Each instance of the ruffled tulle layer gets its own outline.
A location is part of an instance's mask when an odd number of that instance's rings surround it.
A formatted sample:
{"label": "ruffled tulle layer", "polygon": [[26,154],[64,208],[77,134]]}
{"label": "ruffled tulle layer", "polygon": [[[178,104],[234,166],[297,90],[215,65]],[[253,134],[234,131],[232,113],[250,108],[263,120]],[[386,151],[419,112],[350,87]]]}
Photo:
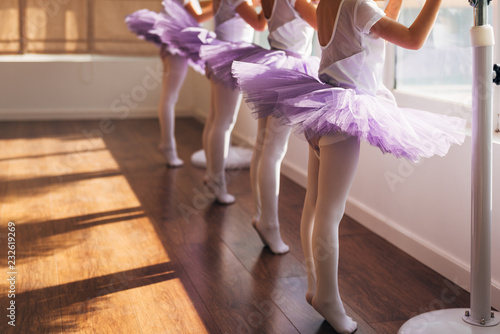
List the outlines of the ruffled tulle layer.
{"label": "ruffled tulle layer", "polygon": [[295,71],[248,63],[237,62],[233,63],[233,72],[240,86],[247,95],[247,100],[257,117],[273,116],[279,118],[285,124],[294,126],[297,131],[305,134],[308,140],[321,136],[341,132],[358,137],[377,147],[384,153],[389,153],[397,157],[403,157],[415,162],[434,155],[443,156],[447,154],[451,145],[463,143],[465,136],[464,131],[467,120],[408,108],[399,108],[392,100],[359,93],[352,89],[346,89],[325,84],[308,75]]}
{"label": "ruffled tulle layer", "polygon": [[308,57],[302,56],[293,53],[280,50],[269,50],[254,44],[246,43],[237,43],[220,41],[211,45],[202,46],[200,50],[200,56],[206,63],[207,74],[210,78],[233,88],[237,88],[237,83],[232,73],[232,65],[234,61],[238,61],[266,65],[266,66],[290,69],[306,73],[312,76],[317,76],[319,65],[319,57]]}
{"label": "ruffled tulle layer", "polygon": [[162,50],[169,54],[182,56],[188,59],[189,65],[193,67],[197,72],[205,74],[205,63],[200,59],[199,52],[201,45],[208,44],[215,38],[215,34],[205,29],[199,27],[198,23],[178,2],[170,0],[164,0],[162,3],[164,10],[160,13],[144,9],[134,12],[126,17],[126,23],[130,30],[138,35],[138,37],[163,46]]}
{"label": "ruffled tulle layer", "polygon": [[258,52],[259,48],[258,46],[250,43],[234,43],[217,40],[217,42],[210,45],[205,45],[200,48],[200,56],[206,64],[206,71],[208,78],[229,87],[236,89],[237,87],[237,83],[231,72],[232,62],[241,58]]}
{"label": "ruffled tulle layer", "polygon": [[129,30],[134,33],[140,38],[153,43],[158,46],[161,46],[162,42],[159,36],[155,33],[151,32],[157,20],[159,20],[162,14],[146,9],[142,9],[126,16],[125,21]]}

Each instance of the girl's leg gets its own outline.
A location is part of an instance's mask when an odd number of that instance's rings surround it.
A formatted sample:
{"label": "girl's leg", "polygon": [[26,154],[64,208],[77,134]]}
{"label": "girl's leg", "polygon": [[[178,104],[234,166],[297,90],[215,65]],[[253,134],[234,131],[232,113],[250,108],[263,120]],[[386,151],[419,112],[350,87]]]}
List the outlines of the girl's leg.
{"label": "girl's leg", "polygon": [[[215,111],[214,100],[215,102],[215,93],[213,87],[211,89],[211,95],[209,113],[206,120],[203,131],[202,136],[202,145],[206,160],[208,163],[208,148],[209,134],[212,130]],[[204,184],[207,184],[209,180],[209,175],[214,174],[210,170],[207,162],[206,168],[206,172],[203,181]]]}
{"label": "girl's leg", "polygon": [[252,225],[255,225],[259,221],[261,213],[261,198],[259,186],[258,181],[258,174],[260,162],[261,161],[262,151],[266,134],[266,130],[267,118],[260,118],[257,120],[258,124],[257,135],[252,157],[250,165],[250,176],[251,188],[253,197],[254,205],[254,213],[252,219]]}
{"label": "girl's leg", "polygon": [[278,209],[278,203],[280,183],[280,176],[281,164],[286,152],[288,140],[291,132],[291,127],[280,125],[278,120],[272,117],[269,117],[266,124],[266,129],[264,143],[258,171],[258,181],[260,194],[262,213],[260,219],[255,226],[264,243],[269,246],[272,252],[276,254],[282,254],[289,251],[289,247],[282,241],[279,228]]}
{"label": "girl's leg", "polygon": [[309,146],[309,153],[307,177],[307,187],[302,214],[300,228],[301,242],[306,264],[308,283],[308,289],[306,295],[307,302],[312,305],[312,300],[316,291],[316,276],[313,253],[312,238],[314,224],[314,220],[318,190],[319,164],[319,160],[314,150]]}
{"label": "girl's leg", "polygon": [[162,54],[163,68],[163,81],[158,114],[159,118],[161,137],[159,149],[166,159],[168,167],[179,167],[183,165],[183,161],[178,158],[174,133],[175,117],[175,106],[177,102],[180,90],[187,74],[187,60],[182,57]]}
{"label": "girl's leg", "polygon": [[209,176],[215,188],[217,201],[222,204],[231,204],[235,201],[234,197],[227,192],[227,187],[225,173],[225,164],[228,153],[230,142],[231,132],[235,124],[242,97],[238,89],[232,89],[223,85],[223,84],[212,81],[212,87],[214,94],[214,117],[212,122],[212,126],[207,138],[207,164],[208,168],[211,173]]}
{"label": "girl's leg", "polygon": [[348,194],[354,178],[359,156],[359,139],[354,136],[333,144],[329,143],[329,137],[324,137],[319,140],[320,152],[320,160],[318,184],[318,194],[316,206],[314,227],[312,237],[312,246],[317,278],[317,289],[312,301],[313,306],[332,326],[338,333],[351,333],[357,328],[357,323],[347,316],[339,294],[338,281],[339,239],[338,233],[340,221],[343,216]]}

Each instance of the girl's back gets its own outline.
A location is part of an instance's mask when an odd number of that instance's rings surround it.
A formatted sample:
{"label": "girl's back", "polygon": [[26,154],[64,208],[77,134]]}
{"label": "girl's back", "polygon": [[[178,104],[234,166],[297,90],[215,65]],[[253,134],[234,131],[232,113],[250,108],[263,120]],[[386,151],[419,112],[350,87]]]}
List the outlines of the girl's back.
{"label": "girl's back", "polygon": [[262,5],[265,16],[268,21],[268,25],[269,35],[268,39],[271,47],[275,49],[284,50],[298,53],[302,55],[310,55],[312,50],[312,41],[314,33],[314,29],[303,19],[295,9],[296,0],[263,0]]}
{"label": "girl's back", "polygon": [[217,38],[225,41],[236,42],[252,42],[253,38],[254,30],[244,19],[240,17],[236,10],[237,7],[247,0],[213,0],[213,7],[215,26],[215,31]]}
{"label": "girl's back", "polygon": [[322,47],[322,54],[319,73],[322,81],[338,86],[356,89],[374,95],[381,87],[381,81],[384,58],[385,41],[370,33],[370,28],[386,14],[371,0],[336,0],[334,1],[321,1],[318,7],[318,34],[320,43]]}

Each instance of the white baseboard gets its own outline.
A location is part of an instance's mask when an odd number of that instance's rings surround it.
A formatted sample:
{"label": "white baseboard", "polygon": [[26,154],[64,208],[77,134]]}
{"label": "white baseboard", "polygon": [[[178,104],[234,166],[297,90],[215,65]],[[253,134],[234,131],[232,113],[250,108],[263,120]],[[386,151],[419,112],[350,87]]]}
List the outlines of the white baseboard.
{"label": "white baseboard", "polygon": [[[127,119],[150,118],[158,118],[158,112],[156,108],[148,108],[138,109],[133,109],[126,113],[115,112],[110,110],[55,110],[51,109],[43,110],[0,110],[0,121],[25,121],[48,120],[90,120],[113,119],[118,119],[123,120]],[[192,111],[187,109],[176,110],[176,117],[187,117],[192,115]]]}
{"label": "white baseboard", "polygon": [[195,108],[192,114],[192,117],[196,119],[196,120],[202,124],[204,124],[206,120],[206,113],[203,111],[197,108]]}
{"label": "white baseboard", "polygon": [[[470,266],[443,251],[425,240],[406,230],[399,225],[387,219],[355,199],[349,197],[346,207],[346,214],[361,224],[419,261],[430,268],[466,290],[470,292]],[[500,283],[492,280],[491,291],[491,298],[492,306],[496,309],[500,309]]]}
{"label": "white baseboard", "polygon": [[281,171],[283,175],[284,175],[298,184],[304,188],[307,188],[307,172],[293,164],[284,160],[281,167]]}

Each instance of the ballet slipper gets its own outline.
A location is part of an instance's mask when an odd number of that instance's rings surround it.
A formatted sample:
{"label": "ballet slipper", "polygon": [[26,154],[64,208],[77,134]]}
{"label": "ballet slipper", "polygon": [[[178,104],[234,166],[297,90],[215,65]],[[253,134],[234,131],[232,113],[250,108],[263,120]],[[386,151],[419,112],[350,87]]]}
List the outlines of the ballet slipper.
{"label": "ballet slipper", "polygon": [[310,304],[312,307],[312,302],[316,291],[313,289],[308,288],[308,291],[306,293],[305,298],[308,304]]}
{"label": "ballet slipper", "polygon": [[175,168],[182,167],[184,164],[183,160],[182,160],[177,156],[177,152],[173,149],[165,147],[166,146],[159,145],[158,149],[167,161],[167,167],[171,168]]}
{"label": "ballet slipper", "polygon": [[252,218],[251,223],[254,228],[255,228],[255,226],[260,219],[260,213],[258,216],[257,214]]}
{"label": "ballet slipper", "polygon": [[217,194],[215,200],[218,204],[225,205],[230,205],[235,203],[235,198],[233,195],[226,193],[222,193],[224,194]]}
{"label": "ballet slipper", "polygon": [[260,238],[263,243],[270,249],[272,253],[276,255],[280,255],[285,254],[289,252],[289,246],[284,243],[281,239],[281,237],[279,234],[279,228],[271,228],[260,230],[258,226],[258,222],[252,221],[252,225],[256,231]]}
{"label": "ballet slipper", "polygon": [[312,305],[317,312],[322,315],[329,324],[334,328],[337,333],[342,334],[349,334],[354,333],[357,329],[357,323],[350,317],[346,315],[345,310],[341,302],[335,302],[323,301],[319,300],[316,295],[312,300]]}
{"label": "ballet slipper", "polygon": [[227,192],[227,191],[224,187],[217,183],[215,179],[211,178],[208,173],[203,176],[203,183],[206,191],[214,196],[216,203],[224,205],[229,205],[235,203],[235,197]]}

